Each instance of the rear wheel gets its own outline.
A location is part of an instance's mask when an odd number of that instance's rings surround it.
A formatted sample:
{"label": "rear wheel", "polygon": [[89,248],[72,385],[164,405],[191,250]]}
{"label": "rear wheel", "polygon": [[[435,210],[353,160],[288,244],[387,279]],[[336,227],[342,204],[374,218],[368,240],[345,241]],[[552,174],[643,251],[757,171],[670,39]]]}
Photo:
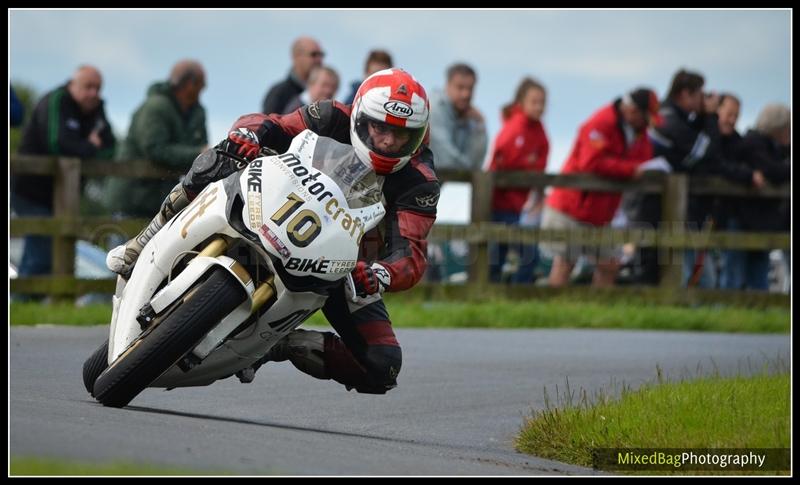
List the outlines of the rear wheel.
{"label": "rear wheel", "polygon": [[126,405],[152,382],[194,348],[213,327],[246,299],[246,293],[236,278],[222,268],[215,267],[210,271],[206,280],[198,284],[185,295],[180,305],[161,322],[156,322],[107,369],[99,375],[94,384],[94,397],[105,406],[122,407]]}
{"label": "rear wheel", "polygon": [[87,392],[93,395],[93,387],[96,379],[108,366],[108,340],[106,340],[85,362],[83,366],[83,381]]}

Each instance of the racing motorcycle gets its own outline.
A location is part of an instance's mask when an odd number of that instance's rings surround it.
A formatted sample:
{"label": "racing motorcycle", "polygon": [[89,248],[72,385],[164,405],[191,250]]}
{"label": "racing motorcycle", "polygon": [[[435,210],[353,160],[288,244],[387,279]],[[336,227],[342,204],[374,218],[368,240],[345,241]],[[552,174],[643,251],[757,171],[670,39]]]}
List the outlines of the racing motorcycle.
{"label": "racing motorcycle", "polygon": [[357,262],[361,238],[386,215],[381,199],[382,178],[356,157],[353,148],[305,130],[294,138],[287,153],[258,157],[240,171],[207,186],[187,207],[177,214],[145,245],[128,280],[118,277],[108,340],[84,363],[83,382],[94,398],[105,406],[124,407],[147,387],[171,388],[207,385],[252,367],[276,343],[322,307],[332,289],[345,283],[346,293],[355,300],[351,271]]}

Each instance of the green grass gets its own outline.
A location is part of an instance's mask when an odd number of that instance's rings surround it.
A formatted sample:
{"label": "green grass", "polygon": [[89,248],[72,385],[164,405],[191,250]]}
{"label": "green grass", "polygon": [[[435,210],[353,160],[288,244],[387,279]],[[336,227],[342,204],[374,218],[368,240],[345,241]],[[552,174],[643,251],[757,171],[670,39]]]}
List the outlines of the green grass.
{"label": "green grass", "polygon": [[[790,448],[790,376],[787,369],[772,376],[764,373],[755,376],[722,378],[717,376],[685,381],[648,384],[635,391],[623,388],[619,398],[613,399],[602,391],[589,400],[585,392],[579,393],[579,403],[573,403],[573,393],[567,390],[562,407],[552,407],[546,395],[546,410],[535,412],[526,420],[516,441],[516,448],[522,452],[588,467],[592,466],[591,448]],[[672,472],[658,471],[653,473],[663,474]]]}
{"label": "green grass", "polygon": [[54,475],[67,476],[110,475],[118,476],[129,475],[144,476],[155,475],[159,476],[164,475],[232,475],[232,473],[191,470],[178,468],[136,464],[127,462],[116,462],[101,464],[88,463],[46,458],[22,457],[12,457],[10,465],[10,476],[50,476]]}
{"label": "green grass", "polygon": [[[556,298],[539,301],[519,301],[503,300],[475,303],[393,301],[390,296],[386,304],[394,326],[409,328],[597,328],[640,329],[766,333],[788,333],[790,328],[790,313],[788,309],[773,308],[763,309],[705,306],[692,308],[688,307],[631,303],[599,303]],[[109,324],[111,315],[111,305],[92,305],[80,308],[67,304],[46,305],[12,302],[10,308],[11,325],[30,325],[42,323],[76,325]],[[310,325],[328,325],[321,312],[317,312],[309,321]]]}
{"label": "green grass", "polygon": [[60,324],[65,325],[97,325],[110,323],[112,311],[111,305],[101,304],[95,304],[82,307],[77,307],[72,304],[60,303],[50,305],[30,302],[11,302],[10,307],[10,325]]}
{"label": "green grass", "polygon": [[624,303],[610,304],[569,300],[564,298],[539,301],[496,301],[481,303],[447,303],[437,302],[395,305],[390,302],[388,306],[393,322],[397,321],[399,326],[416,327],[474,327],[497,328],[611,328],[693,330],[747,332],[789,332],[790,316],[788,310],[772,309],[766,310],[702,307],[693,308],[661,305],[648,305]]}

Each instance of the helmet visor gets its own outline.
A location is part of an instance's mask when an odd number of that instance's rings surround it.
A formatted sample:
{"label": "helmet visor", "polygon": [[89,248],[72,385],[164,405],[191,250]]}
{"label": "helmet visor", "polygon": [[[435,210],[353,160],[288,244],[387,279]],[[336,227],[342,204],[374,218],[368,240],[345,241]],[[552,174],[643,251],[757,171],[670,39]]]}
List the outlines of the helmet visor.
{"label": "helmet visor", "polygon": [[390,158],[401,158],[415,153],[421,144],[425,134],[425,127],[413,128],[392,125],[383,121],[376,120],[362,113],[356,120],[356,132],[362,142],[372,151],[379,155]]}

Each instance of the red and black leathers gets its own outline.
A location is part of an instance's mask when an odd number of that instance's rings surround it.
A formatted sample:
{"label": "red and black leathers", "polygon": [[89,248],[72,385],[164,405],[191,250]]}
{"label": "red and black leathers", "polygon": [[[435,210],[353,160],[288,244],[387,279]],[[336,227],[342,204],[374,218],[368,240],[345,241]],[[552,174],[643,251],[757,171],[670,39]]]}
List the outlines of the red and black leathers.
{"label": "red and black leathers", "polygon": [[[401,169],[386,176],[382,187],[386,214],[380,225],[362,237],[360,259],[381,264],[390,273],[390,284],[386,291],[401,291],[416,285],[426,270],[427,236],[435,220],[440,185],[433,168],[433,153],[425,147]],[[401,350],[393,332],[383,300],[376,294],[357,306],[348,302],[342,284],[334,288],[322,311],[340,337],[326,332],[323,356],[326,376],[360,392],[381,394],[394,387],[401,364]],[[246,128],[256,134],[260,145],[281,152],[287,151],[294,136],[307,129],[350,145],[350,107],[331,101],[323,101],[306,106],[286,115],[249,114],[236,120],[231,130]],[[188,197],[193,197],[211,182],[223,178],[242,168],[242,160],[225,154],[228,139],[219,145],[223,150],[210,150],[197,158],[183,184]]]}
{"label": "red and black leathers", "polygon": [[[385,177],[383,188],[387,213],[378,229],[367,234],[362,241],[361,258],[370,261],[377,260],[390,272],[391,284],[387,291],[400,291],[413,287],[422,277],[426,269],[427,235],[435,220],[440,185],[433,168],[433,153],[425,146],[419,154],[400,170]],[[309,129],[322,136],[330,137],[341,143],[350,144],[350,107],[334,101],[323,101],[306,106],[286,115],[274,115],[252,114],[243,116],[234,123],[232,130],[243,127],[255,132],[261,145],[282,152],[288,148],[293,137],[305,129]]]}

